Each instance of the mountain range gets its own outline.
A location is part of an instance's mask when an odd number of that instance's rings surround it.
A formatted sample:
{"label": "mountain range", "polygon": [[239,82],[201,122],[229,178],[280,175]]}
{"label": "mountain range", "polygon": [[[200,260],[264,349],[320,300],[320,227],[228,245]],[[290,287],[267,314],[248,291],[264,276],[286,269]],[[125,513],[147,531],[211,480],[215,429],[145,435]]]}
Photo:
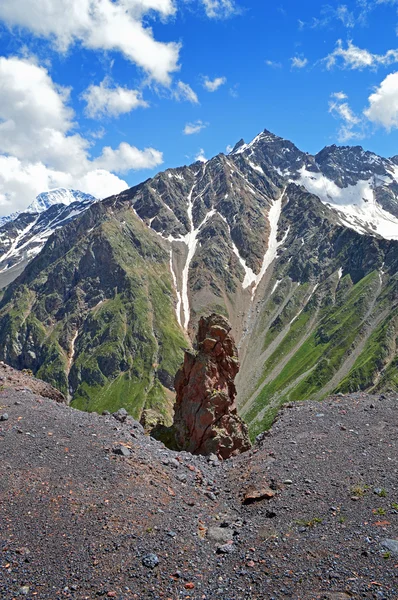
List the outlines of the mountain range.
{"label": "mountain range", "polygon": [[0,227],[0,282],[4,289],[0,304],[0,359],[17,368],[27,368],[68,395],[73,406],[90,411],[114,410],[124,405],[135,418],[145,417],[169,422],[174,400],[173,379],[183,357],[183,349],[190,346],[200,316],[214,311],[230,319],[242,362],[237,384],[239,409],[254,436],[270,425],[282,403],[296,400],[321,399],[332,392],[397,390],[398,268],[398,157],[386,159],[357,147],[327,147],[314,156],[302,152],[292,143],[265,131],[248,144],[240,141],[229,155],[220,154],[206,162],[168,170],[116,196],[97,202],[87,197],[67,205],[54,204],[39,214],[27,212]]}

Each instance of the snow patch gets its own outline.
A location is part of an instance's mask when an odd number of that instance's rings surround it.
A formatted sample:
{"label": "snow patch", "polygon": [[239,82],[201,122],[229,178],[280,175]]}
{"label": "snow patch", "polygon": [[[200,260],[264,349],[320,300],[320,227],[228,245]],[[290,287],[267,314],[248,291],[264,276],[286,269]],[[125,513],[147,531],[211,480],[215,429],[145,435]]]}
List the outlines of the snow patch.
{"label": "snow patch", "polygon": [[171,246],[170,253],[170,269],[172,276],[173,282],[177,297],[176,314],[179,325],[182,326],[181,317],[181,312],[182,300],[181,291],[178,290],[178,286],[176,274],[173,263],[173,251]]}
{"label": "snow patch", "polygon": [[302,185],[311,193],[319,197],[322,202],[337,212],[342,223],[362,235],[367,234],[378,235],[386,239],[398,240],[398,219],[381,207],[376,201],[374,191],[374,178],[359,181],[354,185],[341,188],[321,173],[310,172],[303,166],[299,171],[300,178],[295,182]]}

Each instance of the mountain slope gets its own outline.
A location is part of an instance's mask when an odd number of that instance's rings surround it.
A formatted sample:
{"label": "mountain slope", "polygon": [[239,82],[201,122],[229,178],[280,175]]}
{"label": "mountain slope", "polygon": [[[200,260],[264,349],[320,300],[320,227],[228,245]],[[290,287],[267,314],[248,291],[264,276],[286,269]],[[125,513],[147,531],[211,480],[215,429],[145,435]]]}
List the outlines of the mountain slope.
{"label": "mountain slope", "polygon": [[[138,418],[143,409],[154,408],[167,415],[173,398],[172,380],[188,336],[192,337],[199,317],[211,311],[228,316],[239,347],[242,366],[237,384],[239,410],[248,421],[253,435],[269,425],[282,402],[311,398],[320,399],[334,391],[354,391],[358,389],[396,389],[398,318],[398,201],[394,161],[366,153],[360,148],[330,147],[314,157],[300,151],[293,144],[265,131],[249,144],[239,143],[229,156],[219,155],[207,162],[169,170],[113,198],[94,204],[52,235],[44,248],[5,293],[0,306],[0,357],[16,367],[26,367],[70,394],[74,405],[91,411],[126,406]],[[326,197],[321,186],[313,193],[315,183],[328,181]]]}
{"label": "mountain slope", "polygon": [[182,357],[181,347],[187,344],[178,327],[173,308],[171,279],[168,255],[154,233],[150,234],[124,201],[96,203],[77,220],[54,233],[42,252],[30,264],[18,281],[6,291],[2,302],[0,340],[3,357],[15,366],[29,368],[41,378],[51,382],[64,393],[70,393],[76,406],[93,410],[111,409],[123,405],[138,416],[143,408],[159,408],[161,412],[167,412],[168,388]]}

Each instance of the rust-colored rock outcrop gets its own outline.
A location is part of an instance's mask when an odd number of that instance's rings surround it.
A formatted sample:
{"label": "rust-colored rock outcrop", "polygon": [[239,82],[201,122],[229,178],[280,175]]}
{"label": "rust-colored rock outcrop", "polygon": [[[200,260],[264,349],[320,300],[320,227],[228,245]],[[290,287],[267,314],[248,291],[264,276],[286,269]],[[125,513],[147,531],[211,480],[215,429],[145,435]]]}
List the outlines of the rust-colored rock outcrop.
{"label": "rust-colored rock outcrop", "polygon": [[214,454],[223,459],[242,453],[251,447],[247,426],[238,415],[235,403],[236,391],[234,380],[239,370],[238,354],[234,341],[230,333],[231,328],[226,319],[213,313],[210,317],[200,319],[197,337],[197,352],[185,352],[185,359],[175,378],[176,398],[174,424],[176,440],[179,447],[192,453],[205,455]]}

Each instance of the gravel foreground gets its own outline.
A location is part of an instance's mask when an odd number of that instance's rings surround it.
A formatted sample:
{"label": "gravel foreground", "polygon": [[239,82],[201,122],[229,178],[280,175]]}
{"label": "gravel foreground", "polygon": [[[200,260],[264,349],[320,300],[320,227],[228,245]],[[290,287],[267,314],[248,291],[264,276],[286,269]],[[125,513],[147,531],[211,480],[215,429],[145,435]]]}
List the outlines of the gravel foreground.
{"label": "gravel foreground", "polygon": [[173,452],[143,433],[141,426],[129,417],[123,423],[113,417],[80,412],[25,390],[0,393],[0,600],[16,598],[89,600],[97,598],[136,599],[252,600],[309,599],[342,600],[352,598],[398,599],[398,479],[397,475],[398,399],[357,394],[332,398],[322,403],[298,403],[283,410],[271,431],[250,452],[225,462]]}

